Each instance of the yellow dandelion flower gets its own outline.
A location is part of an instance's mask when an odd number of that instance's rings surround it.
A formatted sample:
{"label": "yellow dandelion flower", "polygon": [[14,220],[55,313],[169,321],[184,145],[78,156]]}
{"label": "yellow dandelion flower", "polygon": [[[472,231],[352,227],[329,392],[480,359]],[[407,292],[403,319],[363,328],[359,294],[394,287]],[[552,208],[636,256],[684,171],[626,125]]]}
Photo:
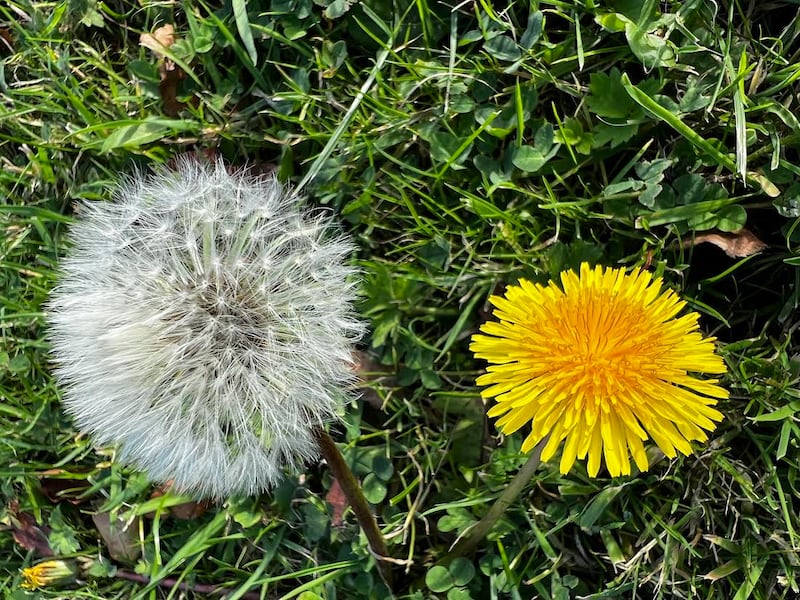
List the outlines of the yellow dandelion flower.
{"label": "yellow dandelion flower", "polygon": [[470,350],[490,363],[486,373],[478,378],[482,397],[497,400],[488,413],[505,434],[513,433],[529,422],[532,428],[521,449],[526,453],[549,435],[540,457],[544,461],[552,457],[565,440],[559,469],[566,474],[577,459],[587,459],[589,476],[597,476],[602,454],[611,477],[631,474],[630,456],[641,471],[649,468],[643,442],[651,437],[668,457],[691,453],[690,441],[704,441],[723,416],[713,405],[729,394],[713,379],[699,379],[695,373],[723,374],[726,366],[715,352],[715,338],[703,338],[698,327],[698,313],[679,314],[686,304],[671,289],[662,290],[662,281],[645,271],[628,274],[622,269],[591,267],[584,262],[578,274],[573,271],[561,273],[561,288],[552,281],[547,287],[524,280],[506,290],[505,297],[491,296],[498,321],[486,322],[472,339]]}
{"label": "yellow dandelion flower", "polygon": [[22,589],[32,590],[52,585],[58,585],[73,581],[76,575],[76,570],[73,564],[67,561],[56,559],[51,559],[39,563],[33,566],[22,569],[22,576],[24,581],[21,585]]}

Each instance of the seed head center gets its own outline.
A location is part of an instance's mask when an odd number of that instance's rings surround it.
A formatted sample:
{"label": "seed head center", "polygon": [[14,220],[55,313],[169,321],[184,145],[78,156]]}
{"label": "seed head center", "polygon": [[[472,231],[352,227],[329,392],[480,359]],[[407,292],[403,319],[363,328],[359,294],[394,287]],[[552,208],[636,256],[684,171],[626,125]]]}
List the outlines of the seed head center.
{"label": "seed head center", "polygon": [[241,286],[225,282],[204,281],[193,287],[188,286],[181,291],[186,302],[177,305],[170,314],[165,316],[165,320],[181,324],[186,333],[209,340],[212,346],[220,350],[231,349],[257,351],[263,348],[265,331],[269,330],[269,318],[256,297]]}

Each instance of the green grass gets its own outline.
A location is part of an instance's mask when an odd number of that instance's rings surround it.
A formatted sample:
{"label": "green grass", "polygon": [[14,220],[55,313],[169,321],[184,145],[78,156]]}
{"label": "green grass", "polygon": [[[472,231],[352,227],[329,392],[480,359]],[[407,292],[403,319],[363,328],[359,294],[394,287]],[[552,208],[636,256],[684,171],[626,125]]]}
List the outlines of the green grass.
{"label": "green grass", "polygon": [[[323,465],[292,475],[272,494],[175,515],[184,498],[156,497],[144,477],[113,462],[113,449],[97,449],[62,415],[48,363],[42,304],[52,287],[73,201],[104,199],[117,174],[185,152],[215,152],[235,164],[249,164],[301,186],[310,203],[332,207],[358,244],[365,285],[359,309],[371,324],[363,349],[363,396],[334,433],[361,480],[398,562],[396,595],[403,598],[671,598],[758,599],[793,598],[800,594],[800,523],[797,317],[800,255],[800,126],[797,95],[800,72],[798,2],[520,1],[501,11],[489,2],[465,3],[456,8],[425,0],[369,1],[288,0],[179,3],[77,0],[46,3],[12,0],[0,6],[0,444],[0,593],[6,598],[204,598],[215,585],[237,598],[387,598],[387,593],[351,514],[335,526],[326,500],[332,481]],[[499,437],[473,384],[483,366],[468,353],[468,338],[488,316],[487,295],[522,276],[542,282],[586,260],[607,265],[652,266],[702,314],[703,329],[717,336],[728,365],[726,419],[695,455],[670,461],[651,448],[651,470],[630,478],[590,479],[581,464],[562,476],[555,462],[545,464],[477,551],[444,567],[436,566],[460,533],[482,516],[527,458],[519,453],[522,436]],[[55,555],[93,563],[75,584],[29,592],[20,589],[20,570],[41,558],[30,539],[40,527]],[[708,243],[691,244],[703,232],[736,232],[744,226],[769,245],[760,255],[732,258]],[[176,70],[159,88],[161,59],[139,44],[139,35],[173,23],[178,39],[168,52]],[[128,524],[128,534],[101,532],[92,515],[107,514]]]}

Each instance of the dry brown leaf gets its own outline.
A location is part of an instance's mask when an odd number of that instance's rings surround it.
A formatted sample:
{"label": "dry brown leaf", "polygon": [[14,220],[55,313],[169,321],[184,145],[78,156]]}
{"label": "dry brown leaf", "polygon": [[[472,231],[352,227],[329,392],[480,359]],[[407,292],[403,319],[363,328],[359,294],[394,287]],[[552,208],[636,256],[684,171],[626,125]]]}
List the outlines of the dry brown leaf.
{"label": "dry brown leaf", "polygon": [[83,495],[90,487],[89,482],[82,478],[82,474],[70,472],[64,469],[54,468],[46,470],[40,472],[40,487],[42,492],[51,502],[55,504],[65,500],[73,504],[81,504],[89,499]]}
{"label": "dry brown leaf", "polygon": [[41,491],[51,502],[56,503],[66,501],[76,505],[87,501],[88,498],[83,496],[84,492],[90,488],[90,484],[85,480],[66,479],[60,478],[43,477],[40,481]]}
{"label": "dry brown leaf", "polygon": [[152,33],[145,33],[140,36],[140,45],[151,50],[159,58],[158,69],[160,79],[159,84],[159,92],[162,98],[164,113],[175,118],[186,105],[177,99],[179,83],[186,77],[185,72],[170,59],[166,57],[164,51],[173,45],[177,40],[173,25],[167,24],[157,29]]}
{"label": "dry brown leaf", "polygon": [[167,24],[158,28],[152,33],[144,33],[140,35],[140,45],[149,49],[160,57],[164,57],[163,50],[167,49],[175,43],[176,37],[173,25]]}
{"label": "dry brown leaf", "polygon": [[46,532],[46,527],[38,525],[32,514],[20,510],[19,503],[16,499],[9,503],[8,510],[9,523],[12,530],[13,539],[25,550],[32,550],[42,557],[47,557],[55,555],[49,545],[48,536]]}
{"label": "dry brown leaf", "polygon": [[2,49],[4,54],[6,49],[9,53],[14,53],[14,39],[12,35],[11,30],[7,27],[0,27],[0,49]]}
{"label": "dry brown leaf", "polygon": [[174,117],[178,115],[183,108],[185,108],[185,104],[177,99],[177,89],[180,82],[185,78],[185,74],[183,70],[175,67],[174,62],[166,60],[159,67],[160,78],[159,87],[159,92],[162,98],[164,112],[169,116]]}
{"label": "dry brown leaf", "polygon": [[732,258],[744,258],[760,252],[769,246],[747,229],[743,229],[735,233],[707,233],[685,238],[682,242],[682,247],[686,248],[695,246],[702,243],[710,243],[718,247],[725,252],[726,255]]}
{"label": "dry brown leaf", "polygon": [[197,502],[193,501],[170,507],[169,511],[172,516],[178,519],[185,520],[193,520],[198,518],[204,514],[208,510],[211,505],[208,501],[203,501]]}
{"label": "dry brown leaf", "polygon": [[333,527],[340,527],[343,523],[343,514],[349,504],[346,496],[337,479],[334,478],[332,485],[326,497],[326,501],[332,506],[333,510],[332,520],[331,523]]}
{"label": "dry brown leaf", "polygon": [[[214,503],[209,500],[191,501],[175,505],[168,508],[169,515],[175,518],[183,520],[190,520],[198,518],[208,510]],[[172,486],[171,481],[154,489],[151,495],[151,499],[161,497],[170,490]],[[152,518],[154,513],[146,513],[144,517]]]}
{"label": "dry brown leaf", "polygon": [[92,515],[92,519],[103,541],[110,556],[115,560],[121,562],[131,563],[137,560],[141,551],[136,532],[138,522],[138,518],[126,528],[124,520],[116,519],[112,522],[109,513],[103,512]]}

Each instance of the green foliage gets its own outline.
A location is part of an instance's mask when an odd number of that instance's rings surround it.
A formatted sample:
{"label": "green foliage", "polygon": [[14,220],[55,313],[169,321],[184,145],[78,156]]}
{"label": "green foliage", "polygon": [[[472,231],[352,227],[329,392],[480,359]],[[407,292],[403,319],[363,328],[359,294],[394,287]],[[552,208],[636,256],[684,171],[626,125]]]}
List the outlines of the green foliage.
{"label": "green foliage", "polygon": [[[364,396],[334,431],[387,536],[397,565],[398,598],[791,598],[800,595],[797,449],[800,444],[797,327],[800,251],[800,131],[796,97],[798,36],[796,3],[608,1],[450,4],[421,1],[294,0],[153,2],[69,0],[46,4],[15,0],[0,5],[0,403],[1,593],[14,598],[40,597],[20,590],[19,569],[36,562],[37,552],[15,538],[20,511],[29,514],[54,552],[87,562],[79,590],[37,592],[43,597],[126,598],[179,597],[176,581],[190,587],[216,585],[237,597],[386,598],[388,594],[349,509],[337,520],[332,478],[319,466],[289,477],[270,496],[197,508],[189,520],[179,518],[188,498],[153,494],[148,481],[114,462],[112,449],[95,449],[61,414],[48,363],[42,304],[52,286],[74,200],[102,201],[118,174],[186,152],[212,152],[298,185],[311,202],[337,212],[356,241],[364,278],[359,309],[372,326],[361,353]],[[695,456],[671,461],[650,447],[651,471],[620,480],[589,479],[580,464],[563,477],[554,463],[542,466],[522,498],[506,511],[477,552],[446,564],[448,550],[485,512],[523,463],[520,436],[497,437],[473,382],[483,367],[468,351],[469,337],[488,314],[487,296],[523,276],[541,282],[583,262],[651,266],[704,314],[703,328],[720,338],[730,369],[726,420]],[[131,564],[110,559],[106,543],[87,514],[109,513],[135,528],[139,553]],[[728,257],[699,236],[737,236],[744,227],[769,245],[763,254]],[[175,42],[156,53],[139,41],[165,23],[175,25]]]}

